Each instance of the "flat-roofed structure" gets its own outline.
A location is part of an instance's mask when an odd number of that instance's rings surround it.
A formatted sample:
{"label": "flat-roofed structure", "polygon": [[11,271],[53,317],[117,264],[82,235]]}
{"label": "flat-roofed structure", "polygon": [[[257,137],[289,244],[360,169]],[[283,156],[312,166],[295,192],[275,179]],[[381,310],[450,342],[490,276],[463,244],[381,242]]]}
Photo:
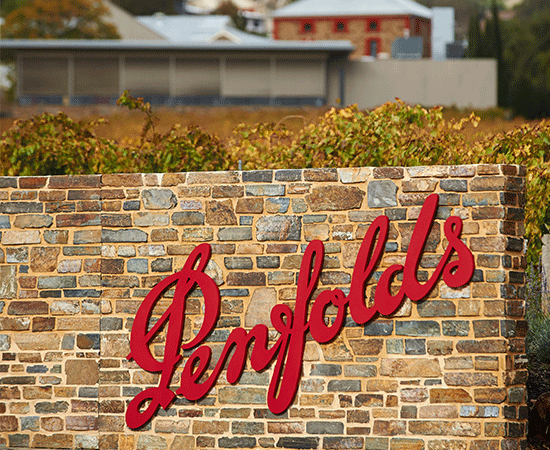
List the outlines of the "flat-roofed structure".
{"label": "flat-roofed structure", "polygon": [[342,79],[337,88],[343,91],[345,62],[355,47],[348,41],[329,41],[308,43],[289,41],[266,41],[244,42],[218,41],[206,43],[189,43],[160,40],[139,41],[129,40],[2,40],[1,55],[3,59],[10,58],[16,60],[17,74],[17,96],[19,103],[25,105],[41,103],[80,105],[84,104],[113,103],[126,90],[155,104],[178,105],[325,105],[329,97],[339,96],[340,92],[330,93],[329,73],[339,72]]}

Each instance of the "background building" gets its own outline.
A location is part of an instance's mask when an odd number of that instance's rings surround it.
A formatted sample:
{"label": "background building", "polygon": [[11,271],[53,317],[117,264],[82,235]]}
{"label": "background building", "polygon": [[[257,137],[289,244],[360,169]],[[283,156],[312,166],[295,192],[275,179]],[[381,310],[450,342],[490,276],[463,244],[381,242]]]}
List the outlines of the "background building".
{"label": "background building", "polygon": [[344,3],[339,0],[300,0],[274,12],[273,17],[273,38],[281,40],[325,40],[330,39],[351,41],[357,47],[350,58],[357,59],[362,56],[383,57],[390,54],[393,41],[397,38],[416,36],[423,38],[423,57],[431,57],[431,20],[433,15],[431,10],[410,0],[401,0],[397,2],[389,0],[349,0]]}

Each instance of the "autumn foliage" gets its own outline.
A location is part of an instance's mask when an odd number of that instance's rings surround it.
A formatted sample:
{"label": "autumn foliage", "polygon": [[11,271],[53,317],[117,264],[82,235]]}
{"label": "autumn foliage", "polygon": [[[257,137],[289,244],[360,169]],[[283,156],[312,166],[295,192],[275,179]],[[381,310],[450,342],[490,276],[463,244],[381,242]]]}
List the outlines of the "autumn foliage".
{"label": "autumn foliage", "polygon": [[160,172],[181,172],[205,170],[236,170],[241,162],[243,170],[281,168],[439,165],[490,163],[523,165],[527,167],[526,232],[533,250],[540,248],[542,234],[550,223],[550,215],[545,207],[550,186],[550,121],[543,121],[535,125],[524,125],[506,133],[486,134],[472,142],[471,130],[477,127],[481,119],[474,114],[458,120],[445,120],[441,108],[425,109],[419,106],[409,106],[400,101],[387,103],[373,111],[360,111],[355,106],[330,110],[317,120],[293,132],[280,122],[238,126],[229,138],[222,139],[196,126],[181,127],[176,124],[166,132],[158,132],[158,120],[148,104],[125,93],[119,100],[119,105],[144,112],[144,124],[139,139],[117,141],[96,136],[96,129],[104,120],[92,122],[78,122],[61,113],[56,115],[46,114],[18,121],[0,137],[0,175],[13,175]]}
{"label": "autumn foliage", "polygon": [[115,39],[120,38],[114,25],[104,21],[104,17],[108,14],[108,9],[98,0],[30,0],[7,15],[5,23],[2,27],[2,37],[17,39]]}

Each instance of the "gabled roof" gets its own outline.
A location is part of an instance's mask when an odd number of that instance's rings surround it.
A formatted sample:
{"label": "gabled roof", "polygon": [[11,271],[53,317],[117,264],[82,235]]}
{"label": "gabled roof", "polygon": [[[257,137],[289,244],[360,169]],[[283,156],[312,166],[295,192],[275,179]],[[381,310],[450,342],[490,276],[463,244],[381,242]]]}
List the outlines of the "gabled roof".
{"label": "gabled roof", "polygon": [[165,39],[163,36],[146,26],[137,21],[135,17],[122,8],[114,4],[109,0],[103,0],[103,4],[108,9],[108,15],[102,19],[108,23],[115,25],[119,34],[122,39],[128,39],[149,40],[156,39],[161,40]]}
{"label": "gabled roof", "polygon": [[202,16],[194,15],[167,16],[163,15],[155,15],[153,16],[140,16],[136,18],[140,23],[146,26],[156,33],[173,42],[198,43],[221,41],[239,43],[265,43],[269,39],[245,33],[235,28],[231,27],[231,19],[229,16],[213,15],[206,15]]}
{"label": "gabled roof", "polygon": [[322,17],[363,16],[374,15],[378,16],[393,15],[412,15],[425,18],[432,18],[432,13],[430,9],[411,0],[299,0],[287,6],[277,10],[273,14],[273,18],[294,17]]}

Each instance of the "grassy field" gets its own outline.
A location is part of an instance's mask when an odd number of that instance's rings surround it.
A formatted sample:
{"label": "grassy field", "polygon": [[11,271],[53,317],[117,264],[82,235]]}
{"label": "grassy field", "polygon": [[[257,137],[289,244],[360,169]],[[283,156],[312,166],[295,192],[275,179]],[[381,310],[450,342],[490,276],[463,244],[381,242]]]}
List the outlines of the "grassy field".
{"label": "grassy field", "polygon": [[[268,108],[240,107],[200,107],[172,108],[154,107],[153,112],[159,118],[158,131],[167,131],[173,124],[190,125],[197,125],[212,134],[216,134],[223,140],[228,137],[239,124],[243,123],[252,125],[258,123],[282,123],[288,128],[296,132],[327,112],[327,108]],[[45,111],[53,113],[63,111],[75,120],[90,120],[104,117],[107,122],[97,127],[96,132],[98,136],[121,142],[128,141],[138,138],[143,124],[143,113],[110,106],[104,107],[13,107],[13,118],[0,118],[0,132],[8,130],[16,119],[25,119]],[[504,133],[529,122],[519,117],[507,120],[505,112],[499,110],[475,111],[482,118],[478,128],[467,128],[464,132],[472,143],[483,135]],[[446,120],[470,116],[471,110],[446,109],[443,114]]]}

